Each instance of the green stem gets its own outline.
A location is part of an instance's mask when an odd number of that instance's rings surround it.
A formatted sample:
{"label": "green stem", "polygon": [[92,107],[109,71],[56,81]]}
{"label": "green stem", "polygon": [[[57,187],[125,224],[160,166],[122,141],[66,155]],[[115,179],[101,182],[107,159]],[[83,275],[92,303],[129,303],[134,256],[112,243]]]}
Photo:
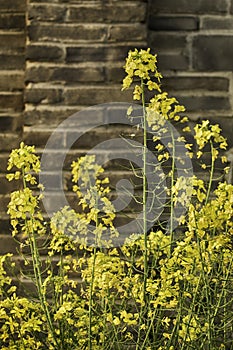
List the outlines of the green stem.
{"label": "green stem", "polygon": [[[97,252],[98,237],[96,237],[95,240],[95,245],[93,255],[93,262],[91,274],[90,290],[89,295],[89,303],[88,316],[89,320],[88,325],[88,350],[91,350],[92,348],[92,317],[93,297],[94,284],[95,274],[95,268]],[[98,196],[94,196],[96,197],[95,202],[95,207],[97,210],[98,206]],[[96,221],[96,229],[98,226],[98,214],[96,214],[95,223]]]}
{"label": "green stem", "polygon": [[[60,333],[60,338],[61,350],[64,349],[64,322],[62,319],[59,323]],[[62,281],[64,280],[64,276],[63,259],[63,252],[61,249],[60,258],[59,275],[61,277]],[[59,297],[59,303],[58,305],[59,307],[62,306],[63,302],[63,287],[62,285],[61,291]]]}
{"label": "green stem", "polygon": [[210,194],[213,180],[214,172],[214,165],[215,161],[213,153],[214,149],[212,140],[210,140],[211,152],[211,167],[209,180],[207,192],[205,203],[205,205],[206,205],[209,199]]}
{"label": "green stem", "polygon": [[209,295],[210,297],[210,291],[209,287],[210,285],[210,281],[208,281],[206,277],[205,266],[206,266],[203,260],[203,254],[202,249],[200,244],[200,240],[197,234],[197,240],[198,248],[201,262],[202,270],[201,268],[201,273],[204,283],[205,295],[207,306],[207,313],[208,331],[207,335],[208,337],[208,350],[211,350],[212,328],[211,330],[210,324],[211,326],[211,319],[210,315],[211,305]]}
{"label": "green stem", "polygon": [[[232,255],[226,275],[225,279],[223,276],[223,285],[222,285],[220,294],[218,296],[218,301],[216,306],[215,307],[214,311],[209,327],[211,329],[213,328],[215,319],[221,306],[221,303],[223,299],[224,305],[224,310],[225,308],[225,296],[227,283],[229,280],[230,275],[232,270],[233,259],[233,255]],[[224,323],[224,336],[226,332],[225,325],[225,321]]]}
{"label": "green stem", "polygon": [[[201,280],[201,276],[199,276],[198,282],[196,287],[195,290],[193,298],[192,303],[189,314],[189,318],[187,324],[187,330],[184,338],[183,339],[181,350],[183,350],[186,344],[186,340],[188,335],[188,332],[192,316],[194,309],[196,305],[196,299],[198,295],[198,291],[200,282]],[[201,347],[200,349],[202,349]]]}
{"label": "green stem", "polygon": [[174,205],[173,192],[173,188],[175,181],[174,175],[175,173],[175,141],[173,131],[171,127],[171,131],[172,145],[172,158],[171,177],[171,187],[170,206],[170,253],[169,258],[171,255],[172,251],[173,233],[173,227],[174,209]]}
{"label": "green stem", "polygon": [[145,104],[144,85],[143,80],[141,80],[142,95],[143,115],[143,224],[144,246],[144,285],[143,289],[144,297],[144,302],[146,302],[146,286],[148,275],[148,249],[147,226],[147,208],[146,204],[147,200],[147,128],[146,109]]}
{"label": "green stem", "polygon": [[90,288],[89,299],[89,303],[88,316],[89,320],[88,327],[88,349],[91,350],[92,348],[92,314],[93,296],[93,290],[94,286],[95,270],[96,256],[97,250],[95,246],[94,248],[93,263],[92,267],[91,276]]}
{"label": "green stem", "polygon": [[[35,279],[36,286],[40,303],[45,315],[48,326],[52,336],[53,340],[57,347],[57,349],[59,349],[59,345],[57,341],[56,336],[53,325],[48,307],[46,298],[45,293],[43,291],[42,272],[40,266],[41,263],[39,253],[35,236],[35,233],[30,231],[30,227],[29,227],[27,219],[25,221],[25,225],[27,228],[29,239],[30,249],[32,257],[33,268]],[[24,168],[22,168],[23,188],[26,189],[27,187]],[[30,220],[32,224],[31,226],[33,227],[33,217],[31,217]]]}
{"label": "green stem", "polygon": [[42,308],[45,314],[48,326],[51,332],[52,337],[58,349],[60,348],[58,343],[56,337],[53,325],[48,307],[47,301],[46,299],[45,292],[43,292],[43,284],[41,274],[42,276],[42,272],[40,268],[40,263],[38,250],[36,241],[33,233],[31,234],[29,233],[30,248],[32,257],[34,274],[39,298]]}
{"label": "green stem", "polygon": [[[140,347],[141,330],[141,326],[144,322],[144,316],[148,310],[147,309],[148,305],[147,304],[146,288],[147,284],[148,272],[148,246],[147,229],[148,231],[147,224],[147,208],[146,204],[147,200],[147,129],[146,106],[145,99],[144,84],[143,79],[141,79],[142,100],[143,114],[143,122],[142,120],[143,128],[143,152],[142,156],[143,166],[142,170],[143,188],[143,196],[142,200],[143,204],[143,227],[144,247],[143,256],[144,260],[143,281],[143,298],[140,311],[139,322],[139,327],[136,348],[136,350],[140,349],[140,350],[144,349]],[[144,343],[147,341],[144,339]]]}

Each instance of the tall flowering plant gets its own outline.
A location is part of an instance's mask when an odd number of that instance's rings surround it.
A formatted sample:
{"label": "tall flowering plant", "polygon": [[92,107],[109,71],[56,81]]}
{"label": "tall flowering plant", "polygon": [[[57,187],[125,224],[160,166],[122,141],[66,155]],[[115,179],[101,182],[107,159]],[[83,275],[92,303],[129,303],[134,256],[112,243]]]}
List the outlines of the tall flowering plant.
{"label": "tall flowering plant", "polygon": [[[133,87],[133,99],[141,102],[143,110],[141,121],[143,128],[142,167],[141,171],[142,187],[143,226],[141,234],[133,234],[119,247],[113,247],[113,242],[118,233],[115,227],[115,210],[110,200],[109,179],[103,175],[104,169],[97,164],[94,156],[85,156],[72,163],[73,190],[82,211],[78,212],[65,207],[46,222],[40,207],[41,196],[34,190],[42,185],[37,183],[37,175],[40,170],[40,162],[34,148],[21,143],[20,148],[12,151],[8,165],[8,181],[20,181],[20,189],[12,193],[8,211],[13,229],[12,234],[19,242],[23,265],[20,276],[32,283],[33,291],[20,296],[15,279],[10,277],[9,268],[14,269],[14,258],[8,254],[0,258],[0,339],[1,349],[52,349],[60,350],[83,349],[126,349],[147,350],[230,349],[232,345],[232,299],[233,282],[232,245],[233,186],[221,180],[213,190],[216,162],[220,158],[223,163],[227,161],[220,153],[227,145],[218,125],[212,125],[207,121],[197,124],[193,131],[195,146],[186,142],[186,156],[195,157],[210,176],[207,182],[195,176],[187,179],[180,177],[177,168],[182,161],[177,152],[172,125],[180,125],[183,132],[190,132],[186,117],[182,116],[184,109],[175,98],[170,98],[166,92],[162,92],[161,83],[162,77],[157,68],[156,57],[147,50],[130,51],[125,64],[126,77],[123,82],[123,90]],[[152,128],[156,133],[153,140],[153,149],[161,165],[167,168],[166,208],[168,212],[168,226],[162,220],[151,227],[148,222],[148,209],[145,202],[150,195],[147,182],[148,149],[148,132]],[[168,127],[171,134],[170,152],[164,147],[163,138]],[[179,203],[187,208],[187,212],[177,216],[176,207]],[[155,96],[147,102],[147,92],[155,92]],[[128,118],[132,117],[131,107],[128,111]]]}

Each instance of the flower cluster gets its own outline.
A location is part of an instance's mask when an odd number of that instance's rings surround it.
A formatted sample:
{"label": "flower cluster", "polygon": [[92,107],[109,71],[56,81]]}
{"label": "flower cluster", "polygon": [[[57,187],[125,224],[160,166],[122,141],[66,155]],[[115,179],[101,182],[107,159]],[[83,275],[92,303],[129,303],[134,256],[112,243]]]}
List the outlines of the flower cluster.
{"label": "flower cluster", "polygon": [[[140,85],[137,84],[134,88],[133,96],[134,100],[140,100],[141,96],[143,92],[143,88],[142,84],[147,86],[148,90],[152,91],[153,90],[161,91],[160,88],[160,82],[162,75],[158,71],[156,63],[157,63],[156,55],[152,55],[150,52],[150,49],[145,50],[141,49],[139,52],[136,48],[134,51],[130,51],[126,60],[125,69],[127,75],[123,81],[123,90],[128,89],[133,82],[134,78],[140,81]],[[152,80],[152,78],[156,78],[157,82]]]}

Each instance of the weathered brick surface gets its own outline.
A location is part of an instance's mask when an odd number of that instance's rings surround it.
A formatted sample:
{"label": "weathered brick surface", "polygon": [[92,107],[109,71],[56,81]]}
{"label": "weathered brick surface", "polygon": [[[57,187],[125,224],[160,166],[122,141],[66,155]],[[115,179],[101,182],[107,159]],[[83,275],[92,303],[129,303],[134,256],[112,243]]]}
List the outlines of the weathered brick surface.
{"label": "weathered brick surface", "polygon": [[79,104],[84,105],[90,105],[91,100],[93,105],[98,104],[101,100],[101,103],[114,102],[125,102],[129,101],[132,93],[128,91],[124,92],[120,91],[119,86],[115,86],[109,85],[111,86],[99,86],[97,91],[96,86],[86,86],[69,88],[65,89],[64,94],[64,102],[69,105]]}
{"label": "weathered brick surface", "polygon": [[121,42],[125,40],[126,31],[129,38],[135,37],[134,38],[134,40],[139,42],[144,41],[146,41],[147,34],[145,26],[142,24],[134,24],[130,25],[126,24],[124,25],[114,26],[110,26],[108,36],[108,40],[111,41],[115,42],[116,41]]}
{"label": "weathered brick surface", "polygon": [[164,1],[156,0],[151,0],[151,8],[152,12],[157,13],[178,13],[201,14],[210,13],[215,14],[219,14],[226,13],[228,9],[228,0],[198,0],[194,1],[186,0],[176,0],[175,2],[171,0],[162,0]]}
{"label": "weathered brick surface", "polygon": [[0,13],[0,29],[10,29],[19,30],[23,28],[25,24],[25,14]]}
{"label": "weathered brick surface", "polygon": [[222,30],[232,30],[233,28],[233,17],[217,17],[216,19],[216,16],[212,17],[211,16],[207,16],[203,18],[201,28],[203,29]]}
{"label": "weathered brick surface", "polygon": [[17,111],[22,111],[23,109],[23,96],[21,92],[0,92],[0,111],[8,110]]}
{"label": "weathered brick surface", "polygon": [[149,0],[148,25],[148,46],[150,46],[153,52],[157,52],[158,56],[158,64],[159,68],[165,76],[164,87],[179,98],[186,106],[187,112],[191,114],[191,118],[197,119],[201,114],[205,117],[215,117],[220,119],[224,124],[225,116],[232,115],[233,102],[231,90],[233,81],[231,73],[233,69],[232,51],[233,43],[233,32],[232,1],[228,0],[205,1],[199,0],[192,2],[185,0],[177,0],[175,3],[171,0],[157,1],[159,0]]}
{"label": "weathered brick surface", "polygon": [[17,253],[17,249],[19,248],[17,243],[16,243],[15,239],[8,234],[1,234],[1,240],[0,251],[0,255],[3,255],[9,253],[15,254]]}
{"label": "weathered brick surface", "polygon": [[19,134],[14,132],[3,132],[5,133],[0,132],[0,138],[1,152],[10,151],[14,148],[18,147],[21,139],[22,139],[22,135]]}
{"label": "weathered brick surface", "polygon": [[13,71],[3,71],[1,72],[0,85],[0,91],[7,91],[20,90],[24,88],[24,72],[19,70],[15,71],[11,70]]}
{"label": "weathered brick surface", "polygon": [[[26,1],[22,0],[10,0],[6,1],[0,0],[0,164],[0,230],[0,235],[1,243],[0,254],[9,252],[16,253],[15,242],[9,234],[9,220],[6,214],[7,207],[10,192],[15,189],[15,185],[6,180],[5,175],[7,164],[7,158],[11,149],[18,146],[21,135],[23,123],[22,113],[24,108],[23,98],[25,58],[24,59],[25,43],[25,21]],[[9,235],[1,235],[6,232]]]}
{"label": "weathered brick surface", "polygon": [[89,24],[55,24],[51,25],[50,23],[43,23],[33,22],[28,28],[29,39],[32,41],[48,42],[60,42],[67,43],[75,41],[97,41],[104,42],[107,38],[107,26],[104,24],[99,24],[95,25]]}
{"label": "weathered brick surface", "polygon": [[[80,106],[86,106],[106,102],[129,100],[129,94],[121,94],[121,83],[123,72],[122,67],[128,51],[136,46],[145,47],[147,39],[146,20],[147,3],[143,1],[94,1],[57,1],[51,4],[40,1],[29,1],[29,9],[28,40],[26,56],[28,60],[25,78],[26,83],[25,100],[26,104],[25,119],[29,126],[33,124],[33,112],[35,116],[35,123],[41,125],[42,121],[46,119],[46,110],[42,110],[38,106],[48,105],[48,122],[62,119],[62,113],[51,109],[51,106],[65,106],[80,109]],[[103,86],[107,83],[112,85]],[[51,86],[56,83],[56,87]],[[54,113],[58,113],[56,118]]]}
{"label": "weathered brick surface", "polygon": [[74,21],[95,22],[97,23],[102,22],[107,23],[134,22],[132,23],[145,21],[146,9],[146,4],[139,1],[133,1],[127,6],[122,2],[117,2],[113,4],[104,3],[104,2],[98,4],[94,7],[91,5],[80,5],[73,7],[71,6],[68,13],[68,21]]}
{"label": "weathered brick surface", "polygon": [[39,5],[34,3],[30,3],[28,9],[28,16],[29,20],[33,19],[39,21],[49,21],[54,22],[65,21],[66,11],[67,13],[67,8],[62,6],[57,5],[53,5],[49,6],[47,4]]}
{"label": "weathered brick surface", "polygon": [[58,42],[58,44],[48,45],[45,43],[43,44],[35,44],[31,45],[31,44],[27,45],[26,50],[26,59],[30,60],[31,61],[36,60],[37,62],[40,61],[51,62],[57,62],[55,61],[62,62],[64,59],[64,50]]}
{"label": "weathered brick surface", "polygon": [[119,65],[112,65],[106,68],[106,75],[107,81],[111,83],[114,82],[121,83],[125,75],[125,74],[124,70],[121,65],[117,64]]}
{"label": "weathered brick surface", "polygon": [[6,71],[7,70],[19,70],[23,71],[25,67],[25,59],[23,55],[23,53],[19,54],[11,53],[4,53],[6,52],[5,50],[2,54],[0,51],[0,71],[2,70]]}
{"label": "weathered brick surface", "polygon": [[233,59],[232,61],[233,53],[233,34],[231,35],[201,35],[194,38],[193,43],[193,65],[194,69],[208,71],[233,71]]}
{"label": "weathered brick surface", "polygon": [[2,153],[4,152],[0,153],[0,173],[4,173],[6,172],[7,164],[9,153]]}
{"label": "weathered brick surface", "polygon": [[[86,45],[72,46],[71,47],[67,46],[66,51],[67,51],[66,58],[67,63],[79,62],[83,62],[83,58],[84,56],[86,61],[95,62],[105,62],[109,61],[110,62],[117,61],[122,64],[129,50],[134,48],[136,45],[123,45],[119,43],[118,45],[110,44],[107,45],[101,44]],[[143,42],[141,46],[146,46]]]}
{"label": "weathered brick surface", "polygon": [[187,34],[182,32],[178,34],[178,33],[174,31],[170,33],[167,33],[167,31],[163,32],[159,31],[160,32],[154,31],[150,31],[149,34],[148,40],[150,45],[153,52],[159,54],[164,51],[176,51],[180,50],[184,51],[186,49],[187,45]]}
{"label": "weathered brick surface", "polygon": [[28,89],[25,93],[25,102],[28,103],[37,105],[38,104],[56,104],[61,102],[62,100],[62,90],[58,88],[49,87],[45,86],[47,87],[37,87]]}
{"label": "weathered brick surface", "polygon": [[85,66],[84,70],[82,66],[70,67],[68,65],[56,66],[49,67],[44,65],[39,65],[28,67],[25,78],[25,82],[55,82],[53,83],[59,82],[63,82],[66,84],[78,82],[105,82],[105,69],[99,65],[94,65],[93,63],[88,66]]}
{"label": "weathered brick surface", "polygon": [[167,71],[171,70],[176,71],[184,71],[188,70],[189,66],[189,58],[185,52],[175,51],[177,52],[164,53],[158,54],[158,59],[159,61],[158,66],[161,71]]}
{"label": "weathered brick surface", "polygon": [[26,2],[23,0],[10,0],[4,1],[6,0],[0,0],[0,6],[1,12],[5,12],[16,13],[21,12],[21,13],[26,11]]}
{"label": "weathered brick surface", "polygon": [[15,190],[18,189],[18,184],[16,182],[12,181],[10,182],[6,179],[5,174],[0,174],[0,184],[1,182],[0,194],[3,195],[1,194],[10,195],[8,194]]}
{"label": "weathered brick surface", "polygon": [[193,91],[224,91],[228,92],[229,88],[229,79],[226,77],[217,77],[196,75],[192,74],[185,76],[168,77],[164,77],[162,84],[164,89],[168,91],[175,91],[174,93],[181,90],[182,92]]}
{"label": "weathered brick surface", "polygon": [[199,18],[195,16],[182,16],[177,17],[173,16],[174,17],[168,16],[159,16],[155,14],[149,17],[149,19],[148,28],[152,30],[164,30],[169,31],[173,30],[176,31],[189,30],[187,31],[194,30],[198,30],[199,26]]}
{"label": "weathered brick surface", "polygon": [[229,111],[230,113],[231,108],[228,96],[226,95],[221,97],[221,96],[187,96],[183,95],[179,97],[177,94],[177,97],[181,103],[185,105],[188,112],[191,112],[199,110],[205,112],[206,110],[213,111],[217,111],[218,113],[221,111]]}
{"label": "weathered brick surface", "polygon": [[[9,51],[13,51],[17,48],[22,48],[21,53],[24,49],[25,41],[25,34],[22,32],[14,32],[10,31],[8,32],[4,32],[0,33],[1,50],[8,49]],[[19,50],[16,52],[20,52]]]}
{"label": "weathered brick surface", "polygon": [[39,104],[38,106],[33,105],[27,106],[27,109],[24,114],[24,123],[26,126],[30,126],[33,128],[34,125],[42,126],[47,124],[52,125],[57,125],[62,121],[77,112],[83,107],[73,106],[67,106],[55,105],[51,106]]}
{"label": "weathered brick surface", "polygon": [[2,114],[0,114],[0,132],[14,131],[15,132],[20,131],[20,130],[22,127],[23,120],[22,119],[22,114],[17,114],[19,115],[8,113],[9,114],[4,113]]}

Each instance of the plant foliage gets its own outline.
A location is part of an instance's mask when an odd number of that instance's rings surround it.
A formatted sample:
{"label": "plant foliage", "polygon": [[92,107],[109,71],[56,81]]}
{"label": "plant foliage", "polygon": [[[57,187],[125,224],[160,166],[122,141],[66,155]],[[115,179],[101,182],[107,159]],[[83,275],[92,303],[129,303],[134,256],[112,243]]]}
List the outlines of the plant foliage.
{"label": "plant foliage", "polygon": [[[96,163],[94,156],[82,157],[72,163],[73,190],[82,209],[80,213],[66,207],[54,215],[47,223],[40,208],[41,197],[32,188],[39,187],[36,178],[40,170],[40,162],[34,148],[21,143],[20,148],[12,151],[8,165],[8,181],[19,180],[21,188],[11,194],[8,212],[10,216],[13,236],[20,241],[21,252],[24,264],[20,275],[35,287],[31,293],[20,296],[14,280],[9,275],[9,268],[15,260],[8,254],[0,258],[0,349],[39,349],[62,350],[81,349],[96,350],[100,349],[173,350],[204,349],[202,350],[232,349],[233,315],[232,215],[233,211],[233,186],[221,180],[213,190],[214,171],[217,159],[226,162],[225,156],[221,158],[221,149],[225,150],[227,145],[218,125],[210,125],[209,120],[197,124],[193,130],[195,145],[186,143],[187,155],[191,158],[195,156],[209,175],[207,182],[194,176],[187,183],[184,178],[178,178],[174,161],[176,155],[175,142],[172,146],[172,154],[165,149],[162,142],[165,121],[182,126],[184,132],[190,132],[186,117],[182,116],[184,109],[175,98],[170,98],[166,92],[162,92],[160,84],[162,77],[157,68],[156,57],[149,50],[130,51],[125,64],[126,77],[123,82],[123,90],[133,85],[133,98],[141,102],[143,109],[142,125],[144,130],[142,179],[143,183],[143,224],[141,236],[132,234],[119,249],[112,246],[113,239],[118,234],[114,224],[116,214],[109,197],[109,179],[103,177],[103,168]],[[172,224],[177,202],[188,207],[186,214],[176,218],[183,230],[177,236],[171,223],[167,231],[161,223],[154,229],[148,229],[146,202],[148,196],[146,180],[147,148],[147,131],[150,126],[157,131],[158,137],[154,138],[154,149],[158,154],[159,163],[164,164],[170,159],[170,185],[167,189],[170,221]],[[145,98],[147,90],[156,92],[147,104]],[[205,151],[209,144],[210,163],[205,161]]]}

